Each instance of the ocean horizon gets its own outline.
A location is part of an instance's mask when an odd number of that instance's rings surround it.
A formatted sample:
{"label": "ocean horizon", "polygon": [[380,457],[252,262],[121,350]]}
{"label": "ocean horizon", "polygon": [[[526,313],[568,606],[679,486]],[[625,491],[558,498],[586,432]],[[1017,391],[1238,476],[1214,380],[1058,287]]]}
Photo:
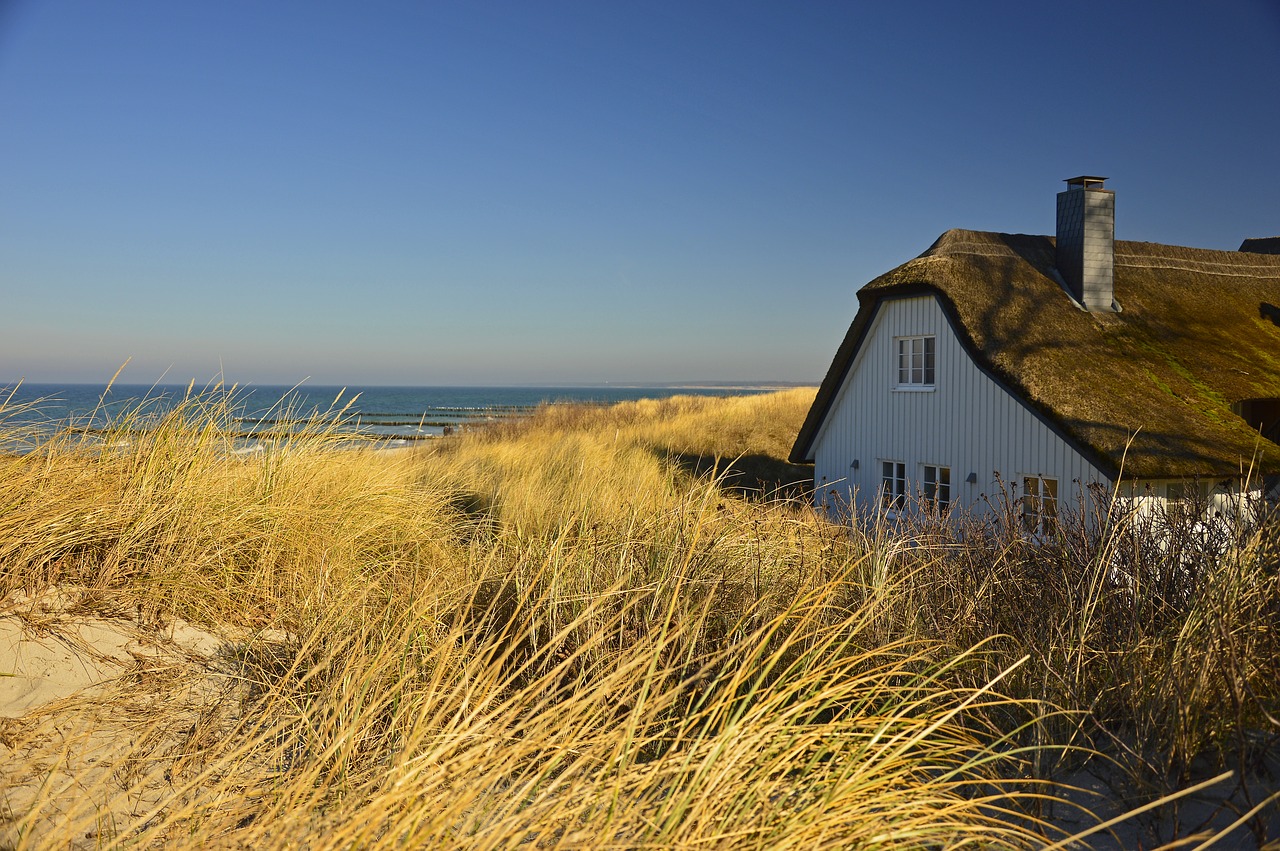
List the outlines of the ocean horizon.
{"label": "ocean horizon", "polygon": [[[473,424],[524,415],[543,403],[607,404],[680,395],[717,396],[751,395],[803,385],[779,382],[740,383],[718,382],[693,382],[677,384],[513,385],[369,386],[305,385],[192,386],[191,393],[228,393],[234,413],[233,426],[247,437],[288,420],[341,416],[342,429],[385,438],[393,442],[435,437]],[[99,429],[128,412],[140,409],[155,413],[184,398],[190,385],[39,383],[0,384],[0,428],[49,432],[58,428]]]}

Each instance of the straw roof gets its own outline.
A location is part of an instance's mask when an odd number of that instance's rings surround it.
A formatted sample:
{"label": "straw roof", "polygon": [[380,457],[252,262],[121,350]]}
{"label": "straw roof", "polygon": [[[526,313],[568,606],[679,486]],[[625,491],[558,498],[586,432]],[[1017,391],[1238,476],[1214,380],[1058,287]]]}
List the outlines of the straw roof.
{"label": "straw roof", "polygon": [[860,308],[821,387],[792,452],[792,461],[812,460],[812,444],[882,300],[928,293],[937,297],[966,349],[980,368],[1031,407],[1086,458],[1111,476],[1158,478],[1238,474],[1253,462],[1254,473],[1280,473],[1280,445],[1264,439],[1232,407],[1243,400],[1280,397],[1280,318],[1280,260],[1278,256],[1121,241],[1115,242],[1115,296],[1120,313],[1089,313],[1076,306],[1058,281],[1054,242],[1052,237],[950,230],[921,256],[870,282],[858,292]]}

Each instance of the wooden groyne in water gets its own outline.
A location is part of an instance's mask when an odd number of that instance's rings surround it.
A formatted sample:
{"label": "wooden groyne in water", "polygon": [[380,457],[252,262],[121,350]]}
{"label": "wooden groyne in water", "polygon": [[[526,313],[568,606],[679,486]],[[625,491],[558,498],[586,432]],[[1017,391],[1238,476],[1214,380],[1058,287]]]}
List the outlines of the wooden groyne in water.
{"label": "wooden groyne in water", "polygon": [[[425,434],[381,434],[364,431],[299,431],[295,432],[279,430],[273,431],[250,431],[239,430],[223,432],[223,436],[243,440],[309,440],[322,439],[346,441],[353,440],[376,442],[411,441],[438,440],[443,435]],[[106,427],[88,427],[81,426],[64,428],[64,433],[94,436],[124,436],[141,437],[154,433],[149,429],[125,429]],[[459,424],[448,424],[452,427]]]}

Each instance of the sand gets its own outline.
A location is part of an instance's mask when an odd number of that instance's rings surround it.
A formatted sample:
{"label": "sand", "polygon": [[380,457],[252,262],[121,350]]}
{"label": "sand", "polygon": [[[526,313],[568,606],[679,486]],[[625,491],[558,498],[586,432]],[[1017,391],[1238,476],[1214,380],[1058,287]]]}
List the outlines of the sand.
{"label": "sand", "polygon": [[199,791],[208,742],[229,731],[243,702],[236,697],[243,689],[226,662],[239,637],[204,630],[178,619],[140,621],[135,611],[113,603],[107,595],[82,588],[59,588],[31,598],[18,595],[0,601],[0,848],[17,846],[24,835],[30,847],[96,847],[121,833],[121,827],[148,823]]}
{"label": "sand", "polygon": [[4,606],[8,613],[0,617],[0,718],[19,718],[38,708],[82,694],[118,679],[126,670],[140,662],[169,664],[178,659],[196,662],[209,662],[226,640],[178,619],[150,629],[123,617],[107,618],[83,615],[85,591],[81,589],[55,589],[35,598],[17,597]]}

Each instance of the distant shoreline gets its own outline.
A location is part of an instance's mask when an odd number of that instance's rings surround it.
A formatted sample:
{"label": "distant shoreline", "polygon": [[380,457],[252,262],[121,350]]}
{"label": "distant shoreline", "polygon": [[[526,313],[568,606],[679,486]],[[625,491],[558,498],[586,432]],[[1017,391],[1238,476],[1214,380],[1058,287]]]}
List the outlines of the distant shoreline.
{"label": "distant shoreline", "polygon": [[416,441],[511,417],[527,415],[543,404],[580,404],[601,405],[678,396],[743,396],[767,394],[793,389],[783,383],[688,383],[677,385],[628,385],[492,387],[379,387],[303,385],[231,385],[188,389],[188,385],[137,385],[117,383],[108,390],[103,385],[51,385],[27,383],[0,395],[0,421],[10,439],[19,433],[48,436],[69,426],[78,433],[98,437],[121,430],[148,429],[157,417],[189,397],[217,403],[213,412],[239,440],[277,439],[277,432],[294,432],[298,423],[326,423],[333,429],[379,441],[399,439]]}
{"label": "distant shoreline", "polygon": [[[192,390],[210,389],[214,387],[248,389],[277,389],[281,388],[316,389],[364,388],[384,390],[399,389],[426,390],[636,390],[781,390],[819,386],[819,381],[788,382],[784,381],[744,382],[720,381],[666,383],[662,382],[528,383],[503,384],[386,384],[351,382],[344,383],[278,382],[226,382],[219,384],[211,381],[204,384],[196,382]],[[12,388],[20,384],[24,386],[79,388],[107,388],[107,382],[12,379],[0,381],[0,389]],[[176,388],[184,390],[190,385],[186,382],[164,383],[128,382],[115,382],[111,388],[128,389],[142,388],[171,390]]]}

